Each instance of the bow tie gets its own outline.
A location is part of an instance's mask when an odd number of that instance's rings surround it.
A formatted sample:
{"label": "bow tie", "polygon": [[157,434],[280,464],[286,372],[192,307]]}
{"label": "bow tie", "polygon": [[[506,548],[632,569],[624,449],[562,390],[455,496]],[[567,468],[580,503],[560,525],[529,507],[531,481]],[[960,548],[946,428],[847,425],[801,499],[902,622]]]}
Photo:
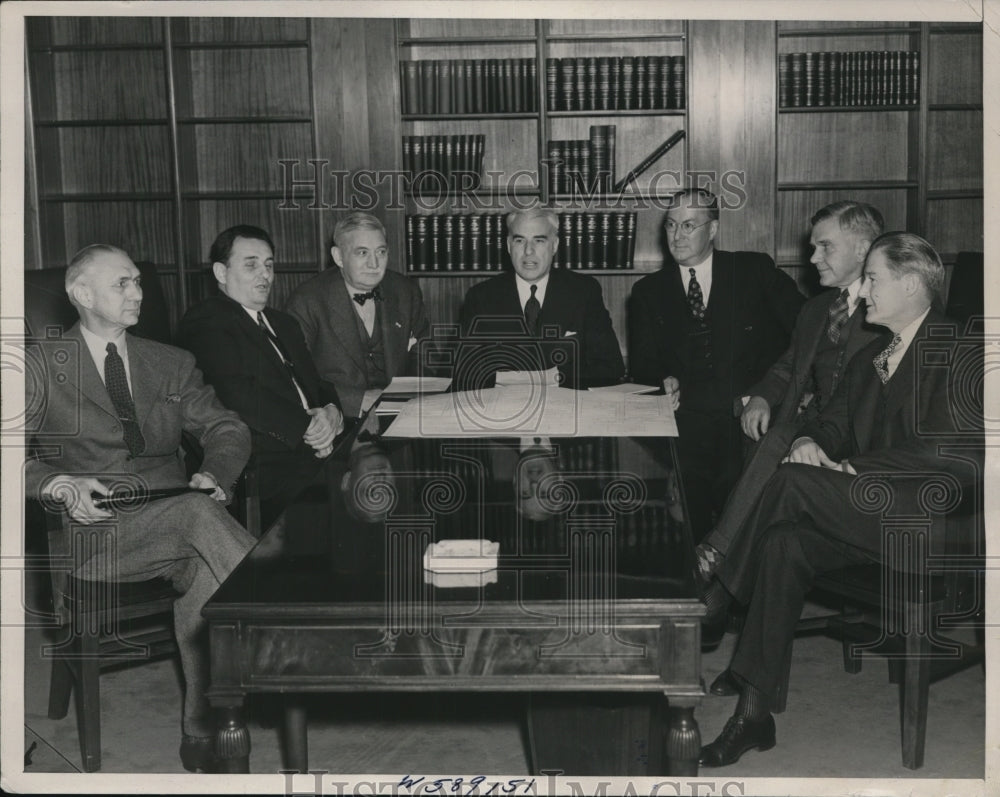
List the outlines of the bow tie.
{"label": "bow tie", "polygon": [[375,287],[373,290],[363,293],[354,293],[352,296],[353,300],[363,307],[366,301],[370,299],[377,302],[382,300],[382,295],[379,287]]}

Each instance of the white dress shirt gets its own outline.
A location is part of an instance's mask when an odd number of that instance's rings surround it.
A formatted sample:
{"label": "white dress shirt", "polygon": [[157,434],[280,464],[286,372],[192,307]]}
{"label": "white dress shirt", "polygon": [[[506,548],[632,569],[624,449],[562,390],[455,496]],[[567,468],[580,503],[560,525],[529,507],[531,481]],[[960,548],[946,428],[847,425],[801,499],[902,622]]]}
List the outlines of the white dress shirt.
{"label": "white dress shirt", "polygon": [[124,329],[120,331],[116,337],[107,339],[97,335],[81,324],[80,329],[85,342],[93,360],[101,380],[105,382],[105,362],[107,355],[106,347],[108,343],[114,343],[118,353],[123,361],[129,390],[132,394],[132,389],[129,360],[127,348],[127,339]]}
{"label": "white dress shirt", "polygon": [[537,285],[535,296],[540,306],[544,305],[544,300],[550,275],[548,273],[536,282],[532,283],[525,280],[515,273],[515,277],[522,313],[526,303],[531,295],[531,284]]}
{"label": "white dress shirt", "polygon": [[361,319],[369,336],[373,335],[376,312],[376,302],[372,299],[366,300],[363,306],[353,299],[355,293],[366,293],[370,291],[351,287],[345,278],[343,283],[350,299],[350,303]]}

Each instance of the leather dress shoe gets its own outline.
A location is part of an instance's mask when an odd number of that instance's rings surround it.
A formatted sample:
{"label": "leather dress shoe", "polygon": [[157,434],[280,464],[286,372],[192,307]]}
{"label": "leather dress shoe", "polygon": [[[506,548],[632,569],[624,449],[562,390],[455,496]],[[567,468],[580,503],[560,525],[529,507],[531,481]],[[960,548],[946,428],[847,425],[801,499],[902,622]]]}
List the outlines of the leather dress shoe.
{"label": "leather dress shoe", "polygon": [[744,753],[753,749],[765,751],[775,747],[775,723],[772,715],[768,714],[766,719],[755,721],[739,716],[730,717],[721,733],[716,740],[701,749],[699,760],[700,765],[704,767],[715,767],[726,766],[737,762]]}
{"label": "leather dress shoe", "polygon": [[185,735],[183,735],[179,752],[182,764],[185,770],[192,772],[200,771],[206,773],[213,773],[217,769],[214,748],[214,736],[205,737]]}
{"label": "leather dress shoe", "polygon": [[727,667],[712,683],[709,690],[713,694],[719,696],[730,696],[739,694],[740,690],[738,685],[733,677],[732,673]]}

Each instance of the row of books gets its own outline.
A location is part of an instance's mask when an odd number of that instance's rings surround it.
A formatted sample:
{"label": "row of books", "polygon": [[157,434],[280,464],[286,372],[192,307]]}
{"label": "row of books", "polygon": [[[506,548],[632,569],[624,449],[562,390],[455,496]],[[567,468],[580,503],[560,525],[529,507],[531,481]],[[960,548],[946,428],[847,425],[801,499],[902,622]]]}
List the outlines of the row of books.
{"label": "row of books", "polygon": [[615,183],[616,141],[616,125],[598,125],[589,127],[589,138],[576,140],[547,140],[548,177],[550,193],[565,194],[581,186],[587,191],[610,192]]}
{"label": "row of books", "polygon": [[538,111],[537,68],[534,58],[485,59],[440,59],[400,62],[402,114],[441,114],[506,113],[533,112]]}
{"label": "row of books", "polygon": [[403,168],[414,176],[429,171],[441,176],[439,183],[429,182],[423,187],[430,189],[443,186],[475,189],[481,186],[485,139],[485,134],[402,136]]}
{"label": "row of books", "polygon": [[[510,262],[506,241],[507,231],[504,213],[483,213],[479,214],[454,214],[408,215],[406,219],[406,247],[408,270],[412,272],[502,271]],[[631,212],[597,211],[560,214],[560,240],[552,266],[570,269],[633,269],[637,213]]]}
{"label": "row of books", "polygon": [[915,106],[919,99],[919,51],[856,51],[851,52],[825,52],[791,53],[779,55],[779,107],[868,106]]}
{"label": "row of books", "polygon": [[685,56],[656,56],[583,57],[546,58],[547,106],[549,110],[660,110],[683,109],[685,105]]}

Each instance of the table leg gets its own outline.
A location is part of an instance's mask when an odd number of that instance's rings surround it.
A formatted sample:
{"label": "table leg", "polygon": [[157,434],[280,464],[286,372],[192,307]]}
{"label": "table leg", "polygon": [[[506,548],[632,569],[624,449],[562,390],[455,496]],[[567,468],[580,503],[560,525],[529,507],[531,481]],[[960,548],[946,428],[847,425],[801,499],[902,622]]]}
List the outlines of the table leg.
{"label": "table leg", "polygon": [[287,695],[285,699],[285,726],[287,765],[291,770],[296,770],[300,773],[308,773],[307,720],[306,707],[301,697],[297,695]]}
{"label": "table leg", "polygon": [[242,703],[215,708],[218,719],[215,746],[220,773],[249,773],[249,756],[251,748],[250,735],[245,719]]}
{"label": "table leg", "polygon": [[695,704],[678,704],[672,701],[669,707],[669,727],[666,743],[666,753],[668,764],[668,775],[697,776],[701,743],[700,731],[694,716]]}

